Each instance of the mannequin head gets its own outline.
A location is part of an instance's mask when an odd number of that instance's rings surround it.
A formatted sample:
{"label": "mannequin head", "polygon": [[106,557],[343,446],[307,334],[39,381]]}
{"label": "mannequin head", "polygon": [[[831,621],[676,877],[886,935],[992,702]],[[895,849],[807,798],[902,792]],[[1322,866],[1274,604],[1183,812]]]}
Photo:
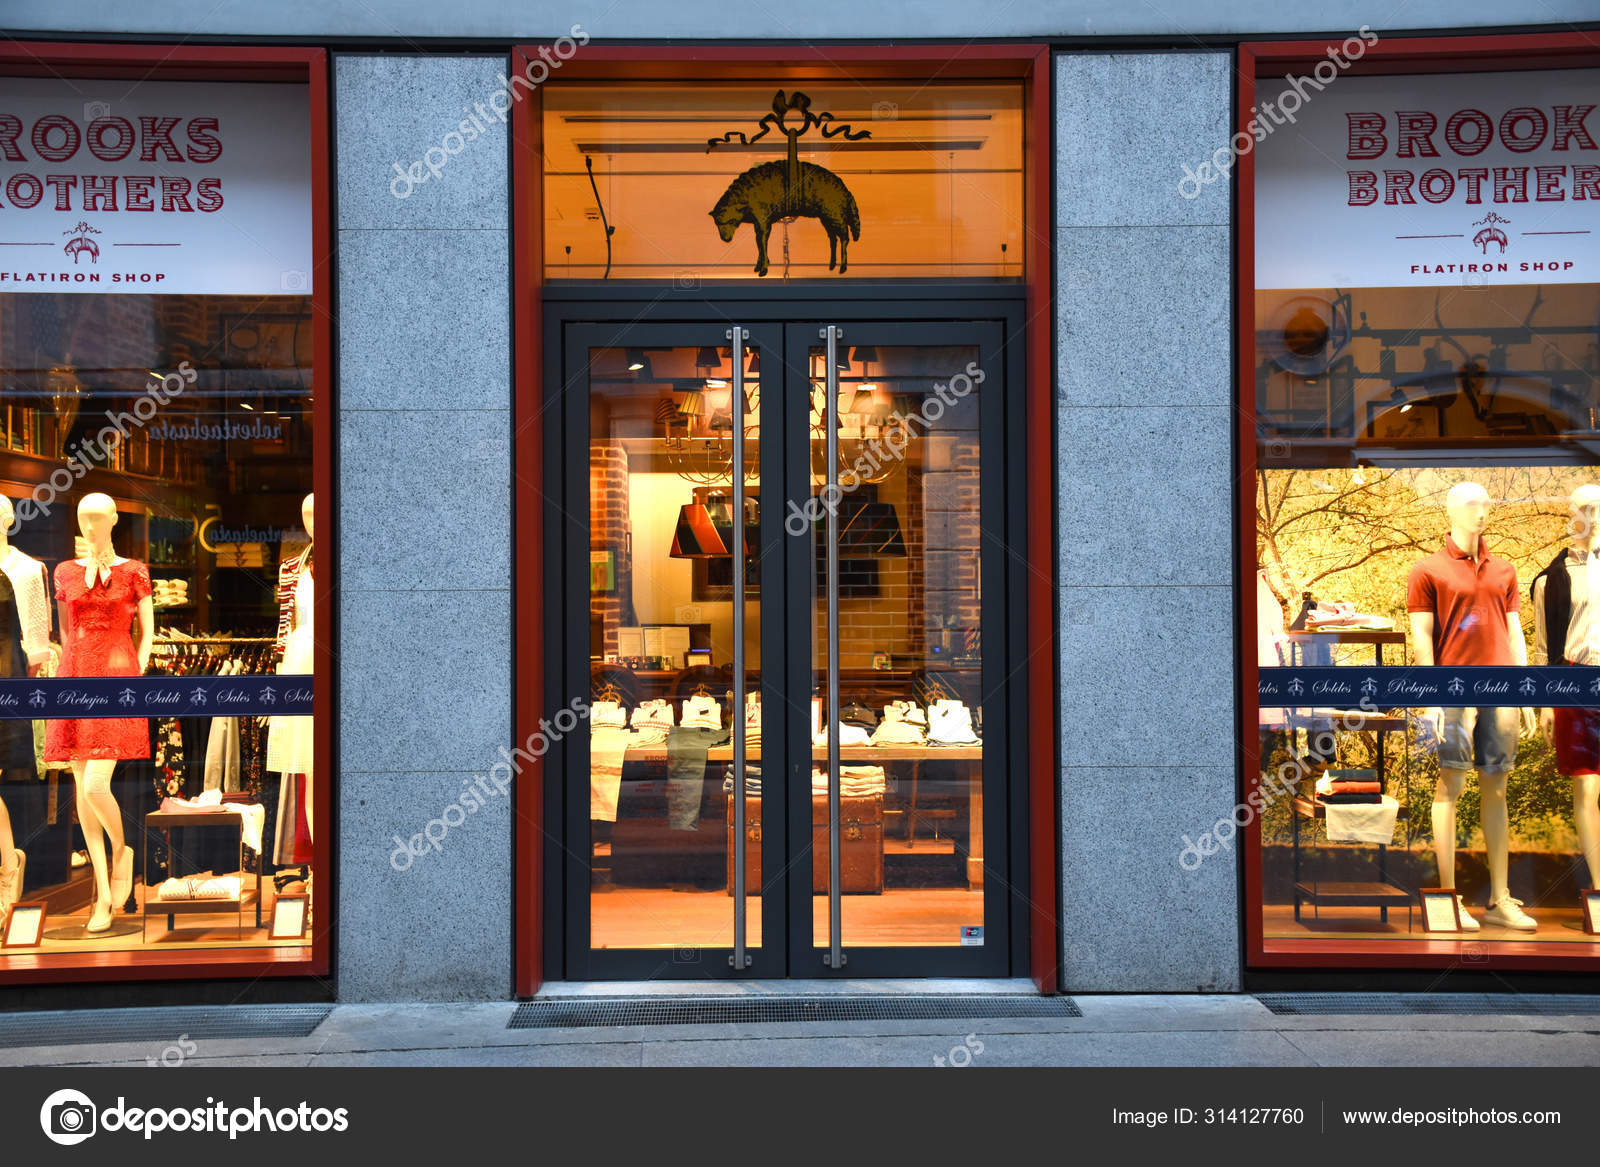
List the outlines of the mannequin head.
{"label": "mannequin head", "polygon": [[1585,548],[1592,548],[1600,536],[1600,485],[1586,484],[1575,489],[1569,499],[1572,519],[1569,529],[1574,543]]}
{"label": "mannequin head", "polygon": [[77,510],[80,531],[91,547],[102,548],[110,544],[112,531],[118,518],[115,502],[106,493],[89,493],[79,502]]}
{"label": "mannequin head", "polygon": [[314,540],[313,494],[307,494],[303,500],[302,505],[302,521],[307,534]]}
{"label": "mannequin head", "polygon": [[1479,539],[1486,527],[1491,504],[1487,491],[1478,483],[1462,482],[1453,486],[1447,494],[1445,506],[1452,533],[1461,549],[1470,554],[1476,552]]}

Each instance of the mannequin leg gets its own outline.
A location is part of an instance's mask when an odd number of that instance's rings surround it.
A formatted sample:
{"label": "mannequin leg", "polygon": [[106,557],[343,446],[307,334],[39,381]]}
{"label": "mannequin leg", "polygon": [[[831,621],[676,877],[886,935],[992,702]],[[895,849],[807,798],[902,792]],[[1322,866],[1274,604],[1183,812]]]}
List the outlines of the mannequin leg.
{"label": "mannequin leg", "polygon": [[1485,838],[1490,881],[1489,904],[1497,904],[1508,892],[1509,819],[1506,798],[1508,771],[1480,771],[1479,777],[1482,825]]}
{"label": "mannequin leg", "polygon": [[86,760],[73,760],[70,764],[74,778],[75,800],[80,827],[83,833],[95,883],[95,895],[89,925],[91,931],[102,931],[109,926],[111,897],[105,837],[98,808],[90,795],[86,773],[90,762]]}
{"label": "mannequin leg", "polygon": [[1440,887],[1450,888],[1455,886],[1455,868],[1457,801],[1465,787],[1466,771],[1455,769],[1441,769],[1432,806],[1433,843],[1436,859]]}
{"label": "mannequin leg", "polygon": [[1600,775],[1589,774],[1572,777],[1574,819],[1579,842],[1587,863],[1591,888],[1600,888]]}
{"label": "mannequin leg", "polygon": [[0,799],[0,867],[11,867],[15,850],[15,844],[10,816],[4,801]]}

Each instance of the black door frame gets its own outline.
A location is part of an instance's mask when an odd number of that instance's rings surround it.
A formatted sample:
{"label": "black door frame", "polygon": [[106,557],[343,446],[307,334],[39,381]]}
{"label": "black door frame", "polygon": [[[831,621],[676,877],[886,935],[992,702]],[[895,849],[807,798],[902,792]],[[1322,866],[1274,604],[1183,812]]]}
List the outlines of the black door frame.
{"label": "black door frame", "polygon": [[[1023,663],[1027,657],[1025,552],[1024,289],[1014,284],[912,282],[850,285],[847,294],[831,282],[720,284],[711,289],[612,282],[545,286],[543,324],[545,563],[549,565],[544,663],[551,709],[588,690],[587,620],[581,630],[565,617],[570,604],[588,596],[587,506],[566,506],[565,499],[588,499],[587,368],[566,369],[566,339],[573,326],[601,326],[611,338],[630,328],[655,341],[669,325],[677,343],[714,343],[735,322],[751,327],[750,345],[783,343],[782,325],[838,324],[862,337],[902,324],[991,324],[1001,347],[991,358],[1003,372],[1004,395],[990,394],[1000,436],[998,455],[986,456],[981,505],[985,532],[1001,532],[996,549],[985,548],[984,628],[1004,631],[984,637],[985,767],[1003,767],[1004,806],[985,806],[986,857],[1003,844],[1004,867],[986,861],[986,932],[1001,923],[1005,942],[975,949],[846,948],[850,963],[836,971],[810,959],[810,879],[790,879],[786,904],[779,895],[763,896],[763,943],[745,977],[1026,975],[1028,955],[1027,707]],[[545,820],[582,845],[544,847],[545,919],[563,923],[544,930],[544,967],[564,979],[709,979],[736,976],[721,950],[636,950],[593,953],[587,943],[588,822],[586,809],[566,797],[566,780],[545,782]],[[811,661],[788,650],[786,630],[779,621],[762,621],[762,689],[810,683]],[[788,814],[766,814],[763,885],[770,888],[795,823],[809,830],[809,813],[791,781]],[[773,474],[762,476],[762,515],[782,516],[782,498],[806,477],[807,465],[782,454],[789,442],[778,442]],[[763,396],[763,433],[809,428],[801,394],[768,394]],[[789,602],[809,622],[812,597],[809,558],[790,546],[783,556]],[[553,742],[545,765],[553,777],[587,765],[587,734]],[[809,730],[795,715],[786,726],[765,728],[766,741],[787,750],[791,735]],[[808,540],[782,540],[781,519],[763,523],[763,556],[770,539],[810,547]],[[769,402],[801,413],[781,421],[766,415]],[[1000,586],[994,586],[988,568],[1003,565]]]}

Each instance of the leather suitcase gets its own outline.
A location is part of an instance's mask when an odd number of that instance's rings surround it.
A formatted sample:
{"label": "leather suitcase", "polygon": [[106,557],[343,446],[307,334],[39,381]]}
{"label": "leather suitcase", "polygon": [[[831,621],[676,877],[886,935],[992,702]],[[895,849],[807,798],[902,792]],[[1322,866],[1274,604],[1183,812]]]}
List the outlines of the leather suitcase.
{"label": "leather suitcase", "polygon": [[[883,797],[879,795],[841,798],[841,881],[843,894],[882,894],[884,887]],[[828,807],[826,797],[812,798],[812,881],[814,894],[827,895],[828,867]],[[760,892],[761,853],[761,799],[746,798],[746,893],[752,895]],[[726,885],[731,895],[734,884],[734,803],[730,796],[726,808],[727,872]]]}

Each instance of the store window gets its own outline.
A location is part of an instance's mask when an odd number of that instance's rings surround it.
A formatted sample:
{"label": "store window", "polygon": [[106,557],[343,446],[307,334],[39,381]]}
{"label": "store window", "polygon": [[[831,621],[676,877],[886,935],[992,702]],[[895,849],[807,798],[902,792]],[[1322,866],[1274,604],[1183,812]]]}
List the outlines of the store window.
{"label": "store window", "polygon": [[328,500],[313,498],[317,339],[327,320],[313,311],[311,100],[307,84],[145,80],[147,68],[128,80],[0,78],[0,581],[0,974],[85,964],[216,963],[220,953],[287,961],[311,956],[313,882],[326,829],[313,706],[317,616],[329,584],[313,540]]}
{"label": "store window", "polygon": [[855,277],[983,277],[1020,279],[1023,273],[1022,84],[1015,82],[878,83],[853,79],[847,84],[828,81],[686,85],[654,83],[552,84],[544,91],[542,121],[545,278],[671,279],[679,290],[694,289],[704,279]]}
{"label": "store window", "polygon": [[[1269,130],[1256,149],[1252,374],[1248,400],[1256,421],[1252,595],[1260,694],[1251,780],[1257,957],[1437,954],[1444,961],[1600,957],[1591,889],[1600,885],[1600,712],[1600,598],[1600,149],[1592,99],[1600,69],[1343,76],[1309,93],[1293,129]],[[1257,82],[1255,110],[1286,109],[1308,90],[1293,77]]]}

